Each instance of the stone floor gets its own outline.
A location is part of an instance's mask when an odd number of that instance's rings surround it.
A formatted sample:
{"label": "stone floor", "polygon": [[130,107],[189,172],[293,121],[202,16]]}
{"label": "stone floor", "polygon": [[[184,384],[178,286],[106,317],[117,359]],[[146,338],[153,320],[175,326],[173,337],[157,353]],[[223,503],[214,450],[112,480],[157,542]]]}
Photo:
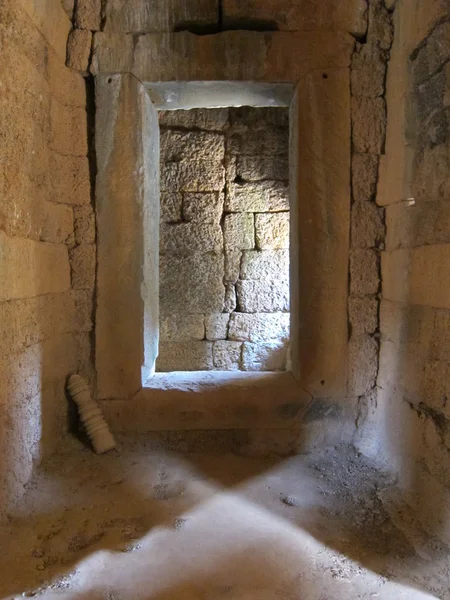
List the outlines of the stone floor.
{"label": "stone floor", "polygon": [[282,459],[252,459],[231,455],[174,455],[141,442],[121,439],[118,452],[98,457],[74,441],[69,452],[49,461],[34,478],[17,513],[0,532],[3,551],[0,570],[0,599],[39,596],[43,598],[189,600],[295,600],[378,599],[401,600],[450,599],[448,549],[426,536],[388,481],[351,448],[343,447],[316,454]]}

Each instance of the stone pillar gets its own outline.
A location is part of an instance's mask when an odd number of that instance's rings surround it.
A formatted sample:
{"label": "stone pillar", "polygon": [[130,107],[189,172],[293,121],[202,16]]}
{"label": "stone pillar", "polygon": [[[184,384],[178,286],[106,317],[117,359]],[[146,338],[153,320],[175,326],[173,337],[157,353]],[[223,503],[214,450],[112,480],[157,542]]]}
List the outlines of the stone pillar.
{"label": "stone pillar", "polygon": [[141,387],[141,368],[147,374],[153,370],[158,346],[159,298],[159,131],[157,114],[143,85],[131,75],[113,75],[96,77],[96,144],[97,162],[96,201],[98,243],[96,330],[97,397],[101,399],[129,397]]}
{"label": "stone pillar", "polygon": [[347,386],[348,323],[347,314],[349,241],[351,149],[350,144],[350,83],[348,69],[330,69],[325,72],[313,71],[299,82],[291,109],[290,187],[291,186],[291,314],[292,369],[303,388],[315,397],[345,397]]}

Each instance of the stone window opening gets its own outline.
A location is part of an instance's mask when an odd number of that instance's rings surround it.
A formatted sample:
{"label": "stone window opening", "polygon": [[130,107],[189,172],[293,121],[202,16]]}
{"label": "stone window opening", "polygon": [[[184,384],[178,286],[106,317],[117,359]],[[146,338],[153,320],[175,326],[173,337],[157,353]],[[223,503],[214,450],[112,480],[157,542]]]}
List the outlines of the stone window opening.
{"label": "stone window opening", "polygon": [[200,371],[282,371],[287,369],[290,325],[289,246],[290,213],[289,200],[289,109],[285,107],[258,108],[244,107],[159,111],[161,167],[160,188],[160,297],[159,346],[155,372]]}

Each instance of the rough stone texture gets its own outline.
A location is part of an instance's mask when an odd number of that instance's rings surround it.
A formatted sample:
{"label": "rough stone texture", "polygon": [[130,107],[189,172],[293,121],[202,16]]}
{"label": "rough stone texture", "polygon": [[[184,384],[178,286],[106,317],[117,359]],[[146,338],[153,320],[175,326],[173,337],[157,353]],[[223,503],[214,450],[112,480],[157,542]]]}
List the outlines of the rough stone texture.
{"label": "rough stone texture", "polygon": [[311,2],[307,0],[295,0],[287,6],[285,0],[270,0],[262,3],[254,0],[224,0],[223,5],[224,24],[243,28],[250,23],[267,23],[282,30],[304,31],[315,30],[338,30],[347,31],[358,36],[365,35],[367,27],[367,6],[365,0],[352,0],[342,3],[337,3],[332,0],[325,0],[321,2]]}
{"label": "rough stone texture", "polygon": [[221,313],[219,314],[212,314],[207,316],[205,320],[206,332],[206,339],[211,341],[224,340],[228,337],[228,327],[230,319],[230,313]]}
{"label": "rough stone texture", "polygon": [[352,157],[352,188],[353,198],[356,202],[361,201],[370,201],[374,199],[376,191],[376,187],[378,175],[378,157],[375,155],[354,153]]}
{"label": "rough stone texture", "polygon": [[290,218],[289,213],[279,213],[275,214],[255,214],[255,226],[256,244],[259,250],[289,249],[289,230]]}
{"label": "rough stone texture", "polygon": [[353,336],[357,336],[363,334],[374,334],[378,327],[378,300],[374,297],[349,297],[349,319]]}
{"label": "rough stone texture", "polygon": [[267,282],[259,280],[239,280],[236,285],[237,299],[241,312],[248,313],[252,313],[267,312],[271,313],[280,311],[285,312],[289,311],[289,287],[284,280],[275,280]]}
{"label": "rough stone texture", "polygon": [[[288,111],[282,108],[260,109],[242,107],[218,110],[170,111],[159,114],[161,133],[161,165],[164,191],[161,198],[160,251],[161,286],[161,329],[167,329],[167,317],[184,322],[190,315],[205,318],[206,341],[221,342],[213,347],[214,368],[224,370],[242,370],[239,342],[245,340],[257,343],[289,339],[289,313],[259,314],[245,321],[246,335],[239,337],[238,327],[231,336],[229,329],[230,317],[251,316],[240,311],[289,311],[289,248],[288,149]],[[255,229],[260,235],[262,244],[271,248],[281,243],[283,250],[255,251]],[[186,338],[181,330],[179,340],[175,328],[169,340],[165,334],[165,341],[184,342]],[[180,350],[178,369],[182,371],[185,367]],[[183,256],[190,260],[182,263],[175,259]],[[183,173],[191,174],[188,186]],[[262,219],[259,228],[255,228],[255,219]],[[194,265],[205,273],[193,273]],[[220,266],[214,274],[213,264]],[[243,253],[247,254],[244,267]],[[187,191],[200,188],[205,191]]]}
{"label": "rough stone texture", "polygon": [[75,27],[78,29],[85,29],[93,31],[100,30],[101,22],[101,18],[102,0],[76,0],[75,6],[74,21]]}
{"label": "rough stone texture", "polygon": [[187,341],[192,340],[203,340],[205,336],[205,319],[203,315],[169,315],[167,316],[162,316],[160,320],[160,338],[161,342]]}
{"label": "rough stone texture", "polygon": [[434,202],[418,202],[411,206],[406,202],[388,206],[386,210],[386,224],[387,228],[386,247],[388,251],[400,248],[411,248],[434,244],[445,244],[450,243],[450,205],[447,200],[442,201],[437,197]]}
{"label": "rough stone texture", "polygon": [[420,84],[434,75],[450,58],[450,22],[446,22],[438,26],[433,32],[419,51],[413,63],[413,76],[416,84]]}
{"label": "rough stone texture", "polygon": [[350,287],[351,293],[358,296],[377,294],[380,282],[378,267],[379,258],[375,250],[368,249],[364,250],[360,249],[355,249],[351,251],[350,260]]}
{"label": "rough stone texture", "polygon": [[[186,32],[140,35],[135,45],[131,35],[110,34],[105,32],[94,33],[94,47],[91,70],[93,74],[131,72],[142,82],[167,81],[204,81],[215,81],[296,82],[314,70],[349,67],[355,40],[348,34],[343,32],[310,31],[298,32],[276,32],[228,31],[216,35],[198,36]],[[205,57],[200,64],[199,57]]]}
{"label": "rough stone texture", "polygon": [[219,370],[229,371],[236,370],[240,370],[241,366],[242,343],[231,341],[216,341],[213,345],[213,363],[215,368]]}
{"label": "rough stone texture", "polygon": [[290,315],[288,313],[262,314],[255,314],[233,313],[229,321],[229,330],[228,335],[229,339],[241,341],[248,341],[258,343],[273,340],[289,340],[289,334]]}
{"label": "rough stone texture", "polygon": [[77,206],[73,208],[74,227],[75,243],[79,245],[82,244],[94,244],[96,236],[95,217],[94,211],[90,205],[85,205],[83,206]]}
{"label": "rough stone texture", "polygon": [[354,248],[370,248],[375,247],[384,241],[385,233],[385,229],[383,219],[383,209],[379,208],[374,202],[355,202],[352,207],[351,230],[351,243]]}
{"label": "rough stone texture", "polygon": [[375,384],[376,380],[378,363],[378,345],[376,341],[373,337],[366,335],[360,335],[351,337],[349,344],[349,379],[348,383],[349,389],[349,394],[357,396],[362,396],[371,390]]}
{"label": "rough stone texture", "polygon": [[69,255],[70,255],[71,277],[72,287],[75,289],[93,289],[95,284],[96,260],[96,248],[94,244],[81,244],[71,249]]}
{"label": "rough stone texture", "polygon": [[353,140],[355,151],[359,153],[382,154],[384,147],[386,123],[386,113],[385,102],[383,98],[352,97],[352,118]]}
{"label": "rough stone texture", "polygon": [[285,370],[286,366],[286,346],[281,343],[254,344],[245,342],[242,349],[242,366],[245,371],[278,371]]}
{"label": "rough stone texture", "polygon": [[355,53],[353,54],[351,77],[351,85],[352,95],[366,97],[375,98],[384,95],[385,89],[385,81],[387,65],[387,59],[386,52],[379,46],[378,41],[362,44],[357,44]]}
{"label": "rough stone texture", "polygon": [[87,72],[89,69],[89,62],[92,44],[92,35],[91,31],[82,29],[75,29],[70,32],[68,40],[67,51],[67,65],[69,68],[83,72]]}
{"label": "rough stone texture", "polygon": [[161,342],[159,345],[159,354],[156,363],[156,370],[160,372],[168,372],[180,370],[179,366],[182,364],[185,371],[195,371],[212,370],[213,366],[212,343],[201,341],[190,341],[188,342]]}

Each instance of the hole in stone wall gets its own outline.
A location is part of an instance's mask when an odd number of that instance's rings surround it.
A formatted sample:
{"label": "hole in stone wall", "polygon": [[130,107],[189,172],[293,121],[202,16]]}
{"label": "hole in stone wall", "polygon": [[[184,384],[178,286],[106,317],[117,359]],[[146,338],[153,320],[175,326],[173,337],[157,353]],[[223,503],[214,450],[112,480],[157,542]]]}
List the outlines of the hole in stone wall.
{"label": "hole in stone wall", "polygon": [[289,196],[288,192],[289,108],[237,108],[160,111],[161,179],[160,267],[160,341],[156,372],[187,371],[286,371],[289,337]]}

